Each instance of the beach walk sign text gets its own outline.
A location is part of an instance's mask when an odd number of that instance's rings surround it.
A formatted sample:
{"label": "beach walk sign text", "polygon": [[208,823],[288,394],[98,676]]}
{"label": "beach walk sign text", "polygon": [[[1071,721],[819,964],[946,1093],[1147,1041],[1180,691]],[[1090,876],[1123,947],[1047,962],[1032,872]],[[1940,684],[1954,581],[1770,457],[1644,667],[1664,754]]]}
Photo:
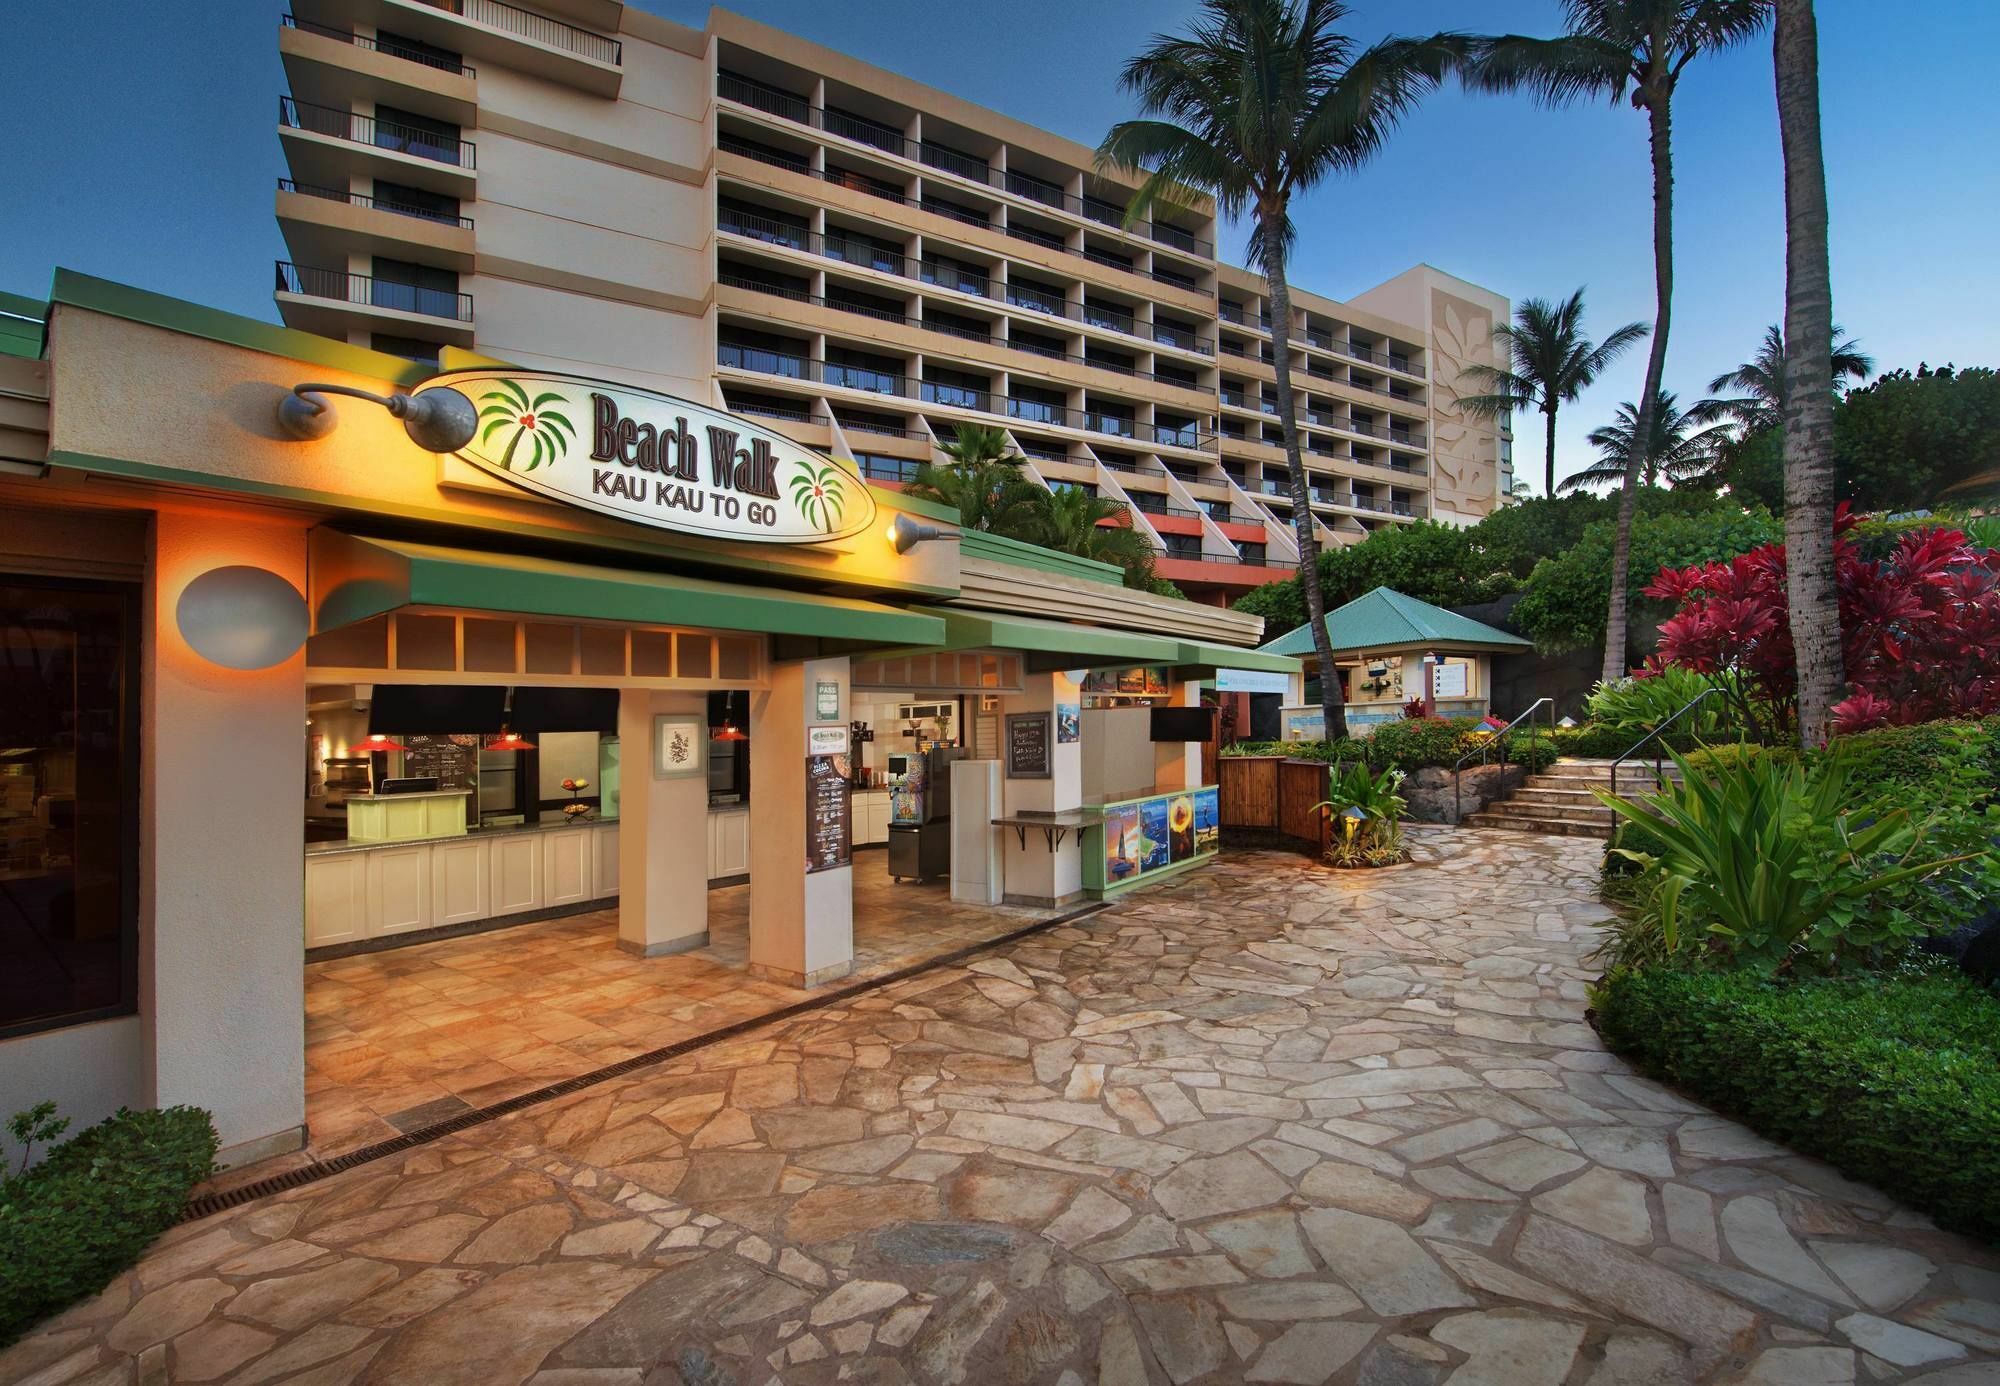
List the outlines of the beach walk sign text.
{"label": "beach walk sign text", "polygon": [[868,529],[876,519],[873,499],[863,479],[848,465],[815,452],[745,419],[668,395],[558,373],[479,370],[445,373],[426,382],[415,391],[450,388],[470,398],[480,418],[473,440],[456,455],[520,487],[557,501],[645,525],[730,540],[806,544],[848,537]]}

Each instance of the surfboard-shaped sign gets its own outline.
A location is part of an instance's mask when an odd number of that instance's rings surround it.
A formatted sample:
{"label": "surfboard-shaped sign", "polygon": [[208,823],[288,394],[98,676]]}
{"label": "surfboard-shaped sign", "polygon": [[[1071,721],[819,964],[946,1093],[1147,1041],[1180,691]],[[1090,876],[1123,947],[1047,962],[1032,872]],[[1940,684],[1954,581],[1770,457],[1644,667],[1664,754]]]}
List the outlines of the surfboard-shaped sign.
{"label": "surfboard-shaped sign", "polygon": [[455,455],[524,489],[566,504],[648,526],[726,540],[796,544],[822,543],[854,536],[875,523],[875,505],[867,484],[853,468],[741,417],[665,394],[565,374],[524,370],[479,369],[440,374],[412,393],[449,388],[470,400],[479,417],[473,440]]}

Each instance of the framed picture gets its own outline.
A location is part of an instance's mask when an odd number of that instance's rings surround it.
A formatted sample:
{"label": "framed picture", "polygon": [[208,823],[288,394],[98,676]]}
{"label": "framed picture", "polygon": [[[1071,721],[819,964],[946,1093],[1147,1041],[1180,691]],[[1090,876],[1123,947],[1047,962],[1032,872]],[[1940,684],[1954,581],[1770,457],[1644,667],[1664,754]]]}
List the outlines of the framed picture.
{"label": "framed picture", "polygon": [[998,711],[1000,700],[997,695],[980,695],[979,711],[983,714],[991,714]]}
{"label": "framed picture", "polygon": [[1058,744],[1072,744],[1080,741],[1080,705],[1072,703],[1058,703],[1055,708]]}
{"label": "framed picture", "polygon": [[653,729],[653,775],[658,779],[705,776],[705,757],[708,734],[703,718],[681,714],[655,715]]}

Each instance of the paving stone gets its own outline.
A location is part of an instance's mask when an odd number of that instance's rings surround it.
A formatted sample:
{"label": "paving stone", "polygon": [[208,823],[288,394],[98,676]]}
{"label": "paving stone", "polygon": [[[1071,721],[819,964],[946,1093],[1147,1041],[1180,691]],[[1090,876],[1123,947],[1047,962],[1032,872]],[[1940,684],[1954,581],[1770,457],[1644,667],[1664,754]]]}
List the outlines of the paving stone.
{"label": "paving stone", "polygon": [[519,1209],[496,1220],[458,1252],[453,1259],[460,1264],[520,1264],[538,1259],[572,1229],[572,1217],[569,1208],[558,1204],[545,1204]]}
{"label": "paving stone", "polygon": [[1751,1269],[1791,1287],[1841,1305],[1852,1305],[1853,1300],[1793,1237],[1772,1201],[1759,1197],[1741,1197],[1725,1203],[1719,1219],[1727,1248]]}
{"label": "paving stone", "polygon": [[1663,1330],[1689,1343],[1718,1352],[1741,1351],[1755,1331],[1756,1318],[1739,1304],[1608,1241],[1531,1213],[1515,1244],[1514,1260],[1523,1270],[1568,1291],[1589,1304],[1616,1311],[1627,1318]]}
{"label": "paving stone", "polygon": [[1421,1218],[1432,1204],[1429,1196],[1421,1191],[1358,1166],[1327,1160],[1316,1165],[1298,1183],[1298,1194],[1313,1202],[1408,1222]]}
{"label": "paving stone", "polygon": [[1837,1332],[1861,1349],[1897,1366],[1913,1367],[1933,1362],[1968,1356],[1967,1349],[1957,1342],[1868,1313],[1854,1313],[1836,1322]]}
{"label": "paving stone", "polygon": [[232,1299],[236,1288],[216,1278],[197,1278],[166,1285],[141,1297],[105,1335],[108,1345],[129,1354],[176,1336],[200,1324],[217,1304]]}
{"label": "paving stone", "polygon": [[1758,1136],[1738,1124],[1719,1117],[1697,1117],[1684,1122],[1676,1132],[1675,1142],[1684,1154],[1715,1160],[1755,1160],[1787,1155],[1789,1151]]}
{"label": "paving stone", "polygon": [[1379,1315],[1401,1315],[1454,1307],[1471,1307],[1473,1303],[1436,1261],[1405,1229],[1390,1221],[1336,1209],[1313,1209],[1300,1213],[1300,1223],[1323,1262]]}
{"label": "paving stone", "polygon": [[1413,1164],[1423,1164],[1497,1141],[1508,1134],[1507,1128],[1488,1118],[1481,1117],[1470,1120],[1441,1126],[1394,1143],[1389,1147],[1396,1155]]}
{"label": "paving stone", "polygon": [[1248,1382],[1296,1383],[1300,1386],[1317,1386],[1345,1366],[1374,1338],[1376,1327],[1368,1323],[1311,1322],[1294,1324],[1265,1346],[1243,1379]]}
{"label": "paving stone", "polygon": [[1043,1229],[1043,1235],[1065,1247],[1072,1247],[1091,1240],[1124,1224],[1132,1218],[1132,1210],[1113,1196],[1094,1186],[1087,1186],[1079,1192],[1067,1209]]}
{"label": "paving stone", "polygon": [[221,1318],[203,1323],[173,1340],[172,1351],[174,1376],[184,1381],[205,1382],[220,1378],[245,1362],[267,1351],[278,1339],[274,1334],[243,1324]]}
{"label": "paving stone", "polygon": [[952,1380],[963,1380],[963,1368],[969,1357],[1006,1308],[1006,1298],[990,1280],[981,1280],[968,1292],[949,1303],[922,1332],[910,1349],[910,1360],[922,1376]]}
{"label": "paving stone", "polygon": [[428,1315],[407,1326],[385,1346],[370,1365],[374,1378],[384,1381],[423,1381],[428,1386],[487,1386],[496,1381],[522,1379],[556,1347],[601,1316],[656,1273],[649,1270],[590,1262],[562,1262],[508,1270],[458,1301],[450,1313]]}
{"label": "paving stone", "polygon": [[255,1282],[228,1303],[229,1316],[284,1330],[296,1330],[334,1314],[398,1278],[394,1266],[364,1259],[349,1259],[321,1268]]}
{"label": "paving stone", "polygon": [[1518,1309],[1502,1309],[1454,1316],[1442,1320],[1431,1329],[1430,1338],[1466,1353],[1468,1358],[1447,1380],[1455,1386],[1560,1386],[1568,1373],[1585,1334],[1584,1326]]}
{"label": "paving stone", "polygon": [[1510,1298],[1570,1312],[1588,1312],[1588,1307],[1564,1292],[1465,1247],[1441,1242],[1429,1245],[1429,1249],[1467,1286]]}
{"label": "paving stone", "polygon": [[1535,1209],[1586,1230],[1632,1246],[1650,1246],[1654,1240],[1645,1184],[1605,1169],[1592,1168],[1569,1181],[1534,1197],[1530,1202]]}
{"label": "paving stone", "polygon": [[1602,1344],[1601,1357],[1583,1386],[1691,1386],[1696,1377],[1696,1369],[1686,1348],[1663,1336],[1621,1329],[1610,1334]]}
{"label": "paving stone", "polygon": [[1580,1157],[1526,1138],[1517,1138],[1464,1155],[1458,1162],[1478,1177],[1518,1193],[1526,1192],[1551,1180],[1583,1168],[1587,1162]]}
{"label": "paving stone", "polygon": [[1204,1224],[1200,1234],[1224,1250],[1246,1271],[1256,1277],[1275,1279],[1312,1274],[1316,1268],[1300,1234],[1295,1217],[1289,1210],[1274,1210],[1218,1220]]}
{"label": "paving stone", "polygon": [[1720,1259],[1720,1245],[1713,1212],[1713,1198],[1705,1191],[1682,1184],[1667,1184],[1660,1189],[1668,1236],[1673,1243],[1696,1255],[1712,1261]]}
{"label": "paving stone", "polygon": [[1108,1321],[1101,1334],[1097,1364],[1097,1386],[1148,1386],[1149,1375],[1136,1332],[1130,1320],[1120,1316]]}
{"label": "paving stone", "polygon": [[1153,1185],[1153,1197],[1168,1215],[1178,1220],[1194,1220],[1272,1204],[1288,1195],[1291,1187],[1264,1162],[1245,1150],[1208,1158],[1190,1159]]}
{"label": "paving stone", "polygon": [[1855,1354],[1851,1349],[1834,1347],[1778,1347],[1763,1351],[1740,1376],[1732,1378],[1731,1386],[1850,1386],[1855,1380]]}
{"label": "paving stone", "polygon": [[1228,1358],[1228,1347],[1215,1306],[1206,1298],[1183,1294],[1171,1296],[1135,1296],[1129,1301],[1141,1324],[1156,1359],[1175,1386],[1182,1386],[1220,1367]]}
{"label": "paving stone", "polygon": [[1816,1240],[1810,1243],[1811,1250],[1868,1309],[1886,1313],[1914,1297],[1923,1290],[1937,1270],[1934,1262],[1913,1251],[1865,1243]]}
{"label": "paving stone", "polygon": [[808,1319],[814,1327],[836,1325],[851,1319],[871,1315],[898,1303],[909,1295],[908,1288],[894,1282],[857,1280],[841,1285],[815,1305]]}
{"label": "paving stone", "polygon": [[1571,1134],[1581,1152],[1599,1165],[1662,1179],[1671,1179],[1676,1172],[1666,1136],[1660,1131],[1631,1127],[1586,1125],[1577,1127]]}

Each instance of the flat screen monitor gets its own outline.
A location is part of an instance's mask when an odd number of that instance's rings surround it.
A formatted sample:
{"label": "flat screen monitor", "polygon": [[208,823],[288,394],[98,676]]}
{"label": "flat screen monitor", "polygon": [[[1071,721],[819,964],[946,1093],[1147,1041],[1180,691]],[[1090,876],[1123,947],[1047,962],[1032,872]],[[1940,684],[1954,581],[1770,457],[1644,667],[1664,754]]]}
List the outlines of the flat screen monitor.
{"label": "flat screen monitor", "polygon": [[376,684],[373,689],[368,726],[369,733],[391,736],[425,734],[496,734],[504,728],[506,689],[502,686],[467,686],[403,684]]}
{"label": "flat screen monitor", "polygon": [[619,694],[617,689],[520,686],[513,689],[509,727],[526,735],[559,732],[593,732],[605,735],[617,735]]}
{"label": "flat screen monitor", "polygon": [[1213,737],[1215,709],[1206,707],[1172,707],[1154,706],[1151,710],[1150,739],[1155,742],[1192,742],[1209,740]]}

